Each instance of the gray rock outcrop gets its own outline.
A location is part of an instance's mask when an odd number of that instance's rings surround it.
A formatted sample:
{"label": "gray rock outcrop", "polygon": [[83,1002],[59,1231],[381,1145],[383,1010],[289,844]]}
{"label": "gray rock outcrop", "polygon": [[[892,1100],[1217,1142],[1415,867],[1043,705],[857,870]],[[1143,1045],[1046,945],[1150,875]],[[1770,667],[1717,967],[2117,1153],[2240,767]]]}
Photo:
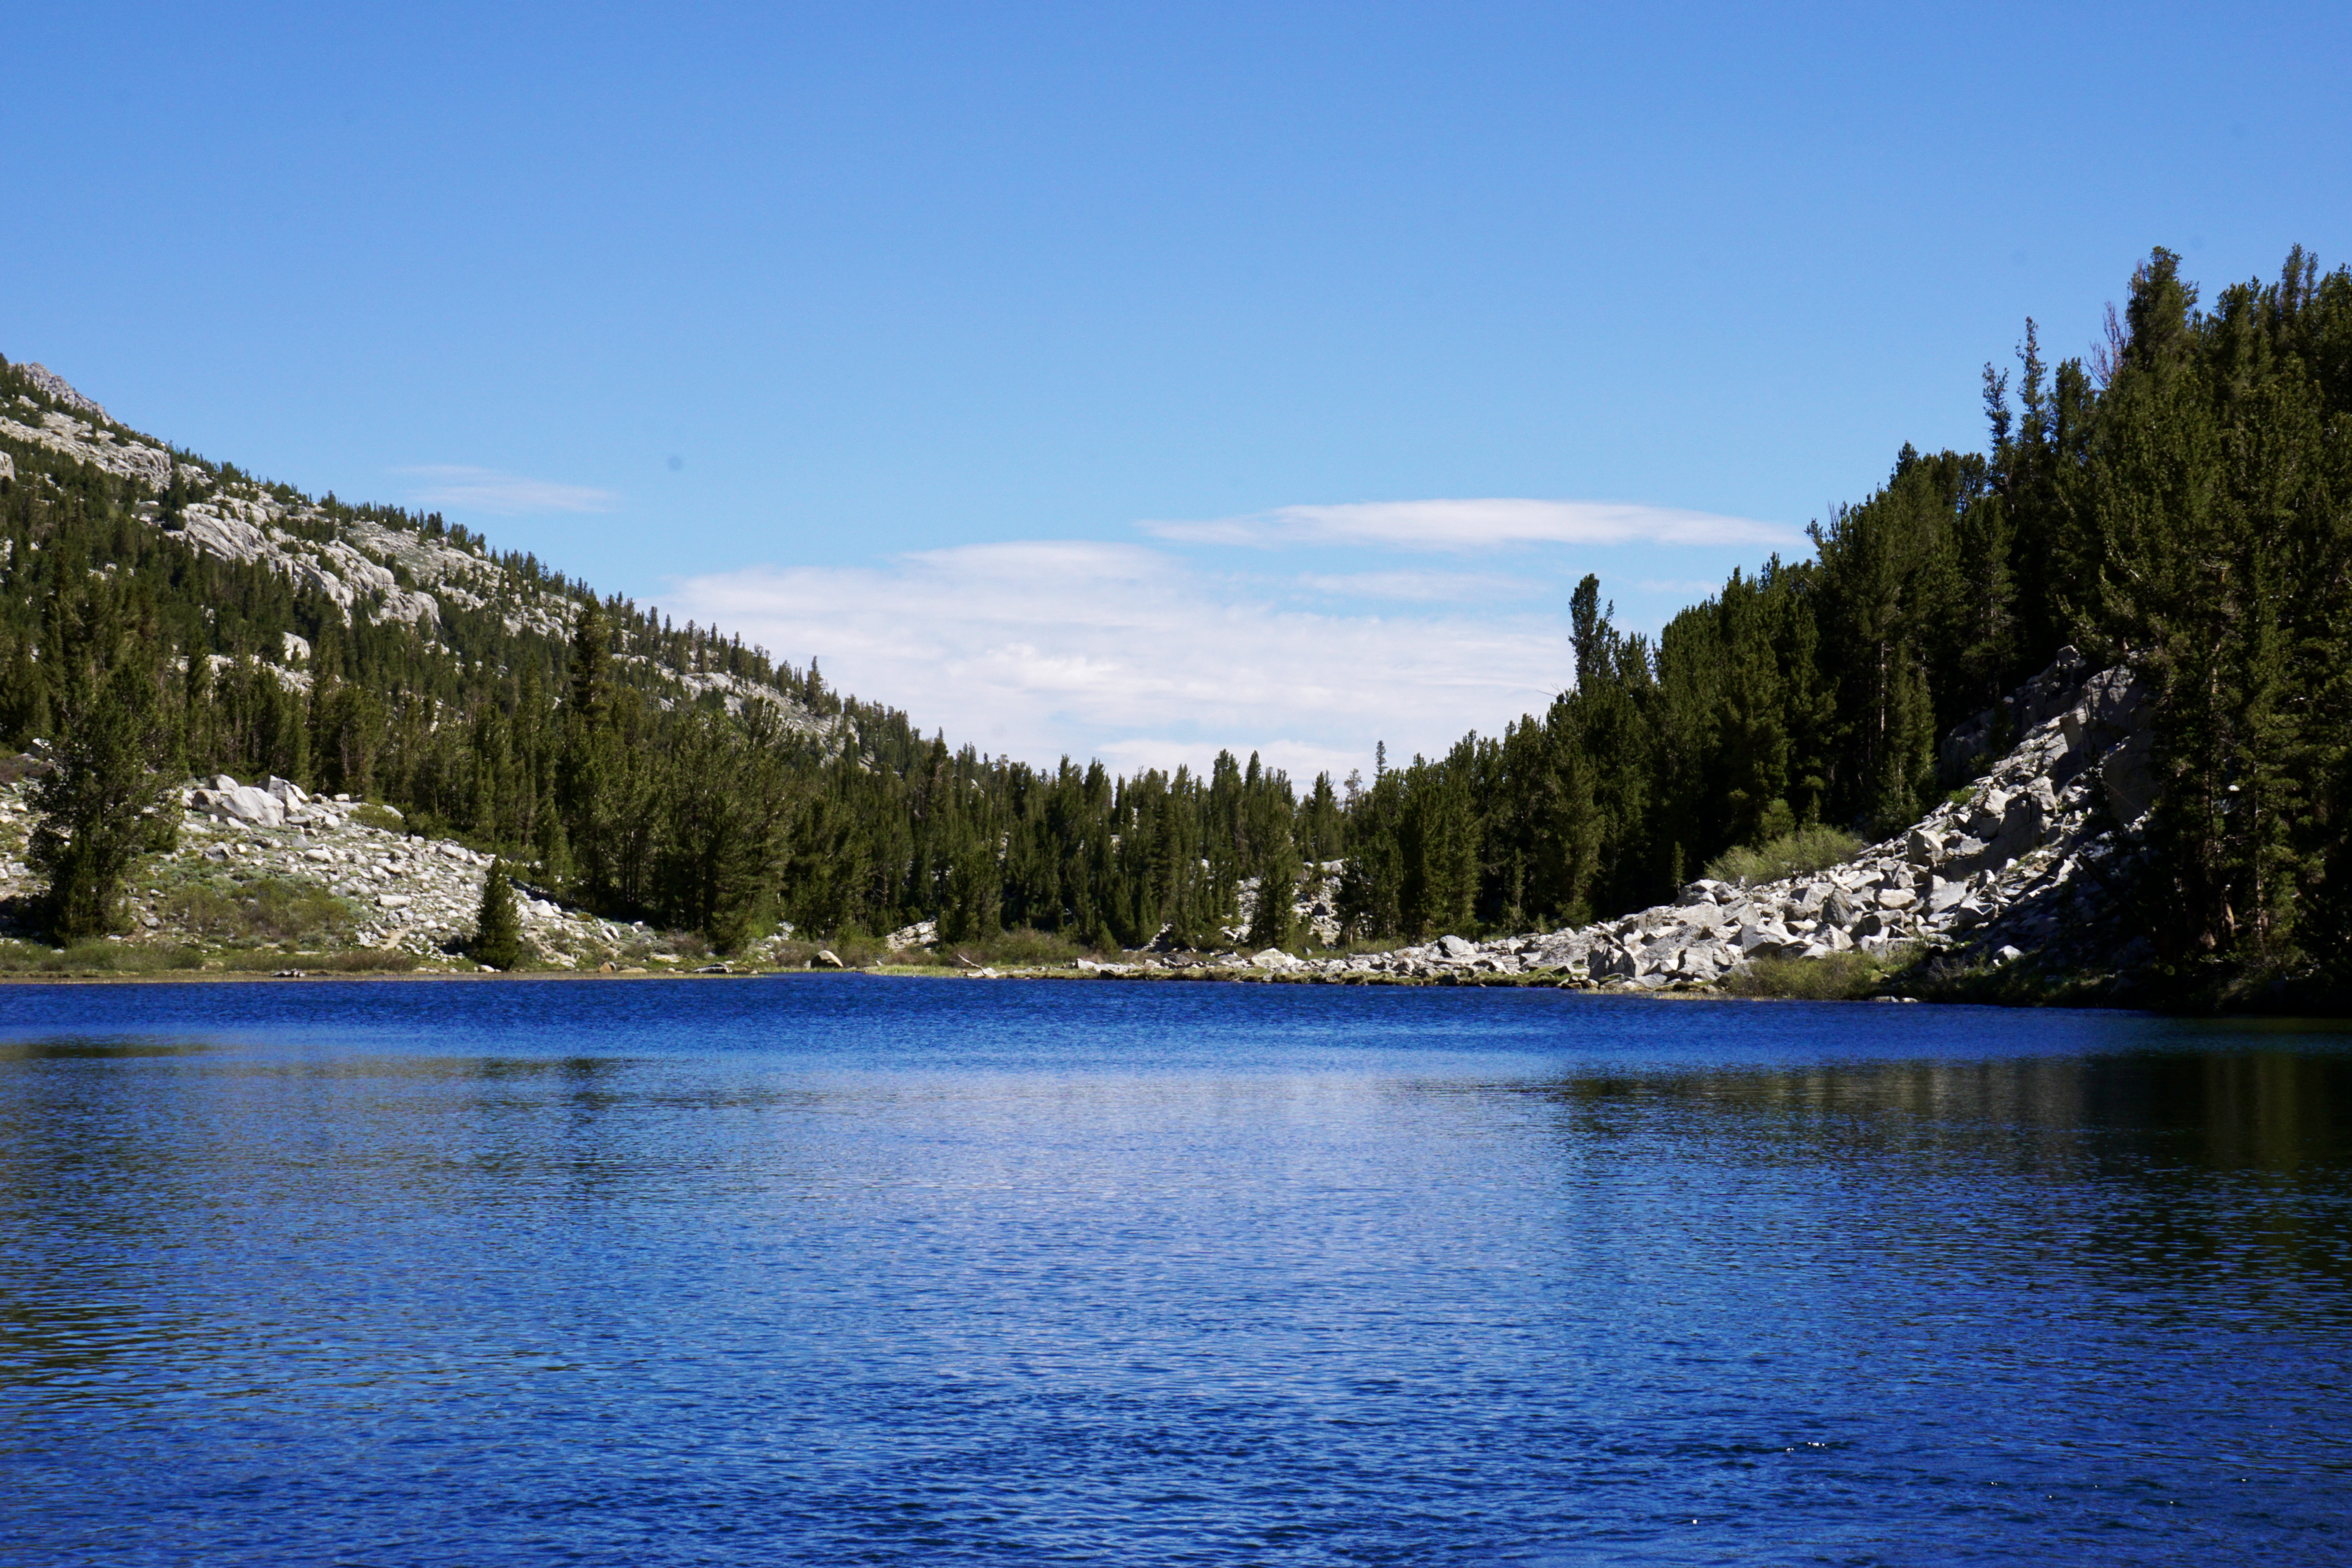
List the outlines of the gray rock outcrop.
{"label": "gray rock outcrop", "polygon": [[75,410],[93,416],[101,422],[110,422],[103,408],[73,387],[61,377],[40,363],[29,363],[19,367],[27,379],[47,395]]}
{"label": "gray rock outcrop", "polygon": [[2020,691],[2011,710],[2032,721],[2018,745],[1958,800],[1941,805],[1901,836],[1870,847],[1843,865],[1757,887],[1698,881],[1676,903],[1580,930],[1518,940],[1520,958],[1652,988],[1682,979],[1711,983],[1756,958],[1813,958],[1854,949],[1877,953],[1915,941],[1979,955],[2013,943],[2027,952],[2050,950],[2070,922],[2079,948],[2116,941],[2109,913],[2121,832],[2137,824],[2153,798],[2144,687],[2125,668],[2082,677],[2080,662],[2064,660]]}
{"label": "gray rock outcrop", "polygon": [[[1338,916],[1338,889],[1345,861],[1335,859],[1307,866],[1293,897],[1293,929],[1319,944],[1331,945],[1339,940],[1340,925]],[[1242,879],[1236,886],[1237,916],[1234,923],[1221,930],[1227,942],[1244,942],[1255,922],[1261,892],[1261,878],[1252,877]]]}
{"label": "gray rock outcrop", "polygon": [[1971,764],[1988,760],[1997,732],[2013,738],[2024,736],[2074,705],[2090,666],[2072,646],[2060,649],[2051,666],[2007,697],[1997,707],[1981,711],[1950,730],[1938,746],[1939,773],[1948,786],[1969,778]]}

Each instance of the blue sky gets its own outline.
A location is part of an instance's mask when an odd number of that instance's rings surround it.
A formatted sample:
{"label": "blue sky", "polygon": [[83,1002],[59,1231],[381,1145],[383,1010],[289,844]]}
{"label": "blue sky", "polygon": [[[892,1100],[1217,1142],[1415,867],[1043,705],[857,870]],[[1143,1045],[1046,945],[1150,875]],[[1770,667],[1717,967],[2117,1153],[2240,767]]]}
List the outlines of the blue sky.
{"label": "blue sky", "polygon": [[2078,353],[2149,245],[2171,245],[2208,284],[2274,271],[2291,242],[2352,258],[2352,22],[2323,7],[1229,5],[62,8],[10,21],[11,218],[0,253],[0,354],[48,363],[131,425],[315,491],[431,505],[605,588],[722,623],[987,750],[1159,762],[1259,745],[1299,770],[1427,749],[1526,711],[1570,678],[1561,626],[1569,587],[1587,569],[1643,627],[1881,480],[1898,446],[1979,445],[1979,367],[2010,354],[2030,313],[2055,353]]}

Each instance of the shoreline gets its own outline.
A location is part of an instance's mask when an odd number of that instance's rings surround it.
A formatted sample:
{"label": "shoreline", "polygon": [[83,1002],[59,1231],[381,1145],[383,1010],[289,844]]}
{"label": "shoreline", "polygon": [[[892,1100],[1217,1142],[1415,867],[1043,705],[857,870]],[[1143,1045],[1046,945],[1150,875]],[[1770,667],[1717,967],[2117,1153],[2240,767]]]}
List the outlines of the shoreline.
{"label": "shoreline", "polygon": [[274,982],[535,984],[564,982],[724,981],[856,977],[972,982],[979,981],[1108,982],[1562,990],[1596,994],[1678,999],[1749,1000],[1716,987],[1661,987],[1612,986],[1550,973],[1414,975],[1367,972],[1352,974],[1290,973],[1218,965],[1121,973],[1105,970],[1022,968],[982,973],[927,965],[879,965],[868,968],[792,968],[732,970],[723,973],[646,971],[621,972],[541,970],[483,973],[451,971],[268,971],[171,970],[133,973],[0,974],[0,986],[184,984],[247,984]]}
{"label": "shoreline", "polygon": [[746,969],[718,973],[566,971],[556,969],[485,973],[447,971],[293,972],[176,970],[137,973],[0,974],[0,994],[8,988],[290,983],[537,984],[593,982],[712,982],[833,978],[1058,983],[1190,984],[1561,991],[1593,997],[1663,1002],[1788,1003],[1852,1005],[1907,1005],[2149,1013],[2159,1016],[2286,1021],[2347,1026],[2347,1015],[2296,995],[2284,1006],[2164,1005],[2162,999],[2105,999],[2076,994],[2061,996],[1908,995],[1815,996],[1738,993],[1722,987],[1688,982],[1651,988],[1565,976],[1554,972],[1507,973],[1471,972],[1419,974],[1370,972],[1288,973],[1221,965],[1138,971],[1024,968],[982,973],[932,965],[878,965],[871,967]]}

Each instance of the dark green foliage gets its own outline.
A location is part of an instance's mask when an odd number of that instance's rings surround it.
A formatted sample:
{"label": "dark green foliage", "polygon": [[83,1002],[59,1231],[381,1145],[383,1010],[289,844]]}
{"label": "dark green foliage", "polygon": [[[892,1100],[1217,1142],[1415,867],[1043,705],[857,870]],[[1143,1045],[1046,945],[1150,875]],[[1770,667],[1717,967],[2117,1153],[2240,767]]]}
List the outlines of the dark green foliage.
{"label": "dark green foliage", "polygon": [[511,970],[523,959],[523,940],[512,887],[503,859],[494,859],[484,878],[474,937],[468,952],[477,963],[499,970]]}
{"label": "dark green foliage", "polygon": [[2352,598],[2352,274],[2321,276],[2298,248],[2275,284],[2230,287],[2209,314],[2162,249],[2135,274],[2125,337],[2099,406],[2075,505],[2084,632],[2100,654],[2129,659],[2155,687],[2158,795],[2147,829],[2158,871],[2145,905],[2158,947],[2184,980],[2208,986],[2222,973],[2291,967],[2301,956],[2338,975],[2347,971],[2346,758],[2352,743],[2346,685],[2347,609]]}
{"label": "dark green foliage", "polygon": [[170,777],[160,769],[169,751],[170,734],[154,700],[154,668],[133,651],[104,668],[78,670],[52,771],[35,788],[32,800],[38,817],[30,837],[27,862],[49,879],[42,917],[51,935],[62,942],[95,936],[119,927],[121,881],[142,853],[169,847],[175,815],[158,809]]}
{"label": "dark green foliage", "polygon": [[1247,778],[1257,784],[1245,797],[1243,850],[1258,879],[1258,891],[1246,941],[1253,947],[1287,948],[1295,939],[1295,901],[1302,868],[1296,838],[1292,803],[1288,787],[1264,787],[1257,757],[1253,754]]}
{"label": "dark green foliage", "polygon": [[18,748],[51,735],[55,726],[45,670],[35,661],[32,637],[10,638],[5,677],[0,677],[0,740]]}

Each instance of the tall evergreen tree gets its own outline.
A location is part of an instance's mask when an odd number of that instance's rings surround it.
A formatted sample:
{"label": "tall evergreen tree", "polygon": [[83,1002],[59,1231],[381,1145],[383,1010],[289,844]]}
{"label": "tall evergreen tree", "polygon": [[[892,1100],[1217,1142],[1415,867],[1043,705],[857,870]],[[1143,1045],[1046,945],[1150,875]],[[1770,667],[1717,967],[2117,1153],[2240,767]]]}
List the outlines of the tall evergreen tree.
{"label": "tall evergreen tree", "polygon": [[35,739],[49,739],[55,729],[47,677],[35,657],[34,642],[30,637],[15,640],[7,662],[5,686],[0,688],[0,737],[20,747]]}
{"label": "tall evergreen tree", "polygon": [[156,672],[142,658],[126,656],[91,680],[72,703],[54,751],[52,771],[35,786],[32,802],[37,817],[28,846],[28,863],[49,880],[41,913],[52,937],[62,942],[86,939],[120,928],[121,883],[142,853],[170,847],[176,815],[161,809],[170,780],[160,769],[172,743],[169,727],[155,700]]}
{"label": "tall evergreen tree", "polygon": [[511,970],[523,960],[524,940],[509,876],[503,859],[493,859],[484,877],[477,915],[475,934],[468,951],[477,963],[499,970]]}
{"label": "tall evergreen tree", "polygon": [[[1286,781],[1279,773],[1257,779],[1257,787],[1245,805],[1247,847],[1258,881],[1257,896],[1246,941],[1256,948],[1287,948],[1296,938],[1296,899],[1302,868],[1294,830],[1293,809]],[[1252,775],[1257,775],[1256,758],[1252,756]]]}

